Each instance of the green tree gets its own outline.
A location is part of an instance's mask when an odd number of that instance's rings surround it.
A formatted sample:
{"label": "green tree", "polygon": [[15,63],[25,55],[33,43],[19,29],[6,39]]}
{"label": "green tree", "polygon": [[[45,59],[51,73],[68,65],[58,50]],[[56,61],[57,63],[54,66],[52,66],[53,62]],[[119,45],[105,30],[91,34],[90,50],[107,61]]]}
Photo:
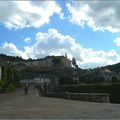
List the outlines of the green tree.
{"label": "green tree", "polygon": [[4,65],[2,67],[2,80],[5,81],[7,80],[7,67],[8,66]]}
{"label": "green tree", "polygon": [[2,79],[3,83],[0,90],[1,93],[6,92],[6,90],[9,84],[8,79],[7,81],[8,77],[7,70],[8,70],[6,65],[3,65],[2,68]]}
{"label": "green tree", "polygon": [[54,56],[52,60],[52,62],[56,65],[61,64],[61,57],[57,56]]}
{"label": "green tree", "polygon": [[7,79],[9,81],[11,82],[9,83],[13,83],[14,79],[14,68],[13,67],[9,67],[7,71],[8,72]]}
{"label": "green tree", "polygon": [[75,68],[76,66],[76,61],[74,57],[73,56],[72,62],[72,64]]}
{"label": "green tree", "polygon": [[15,86],[19,86],[20,78],[21,80],[21,75],[20,71],[16,71],[15,69],[14,74],[14,82]]}

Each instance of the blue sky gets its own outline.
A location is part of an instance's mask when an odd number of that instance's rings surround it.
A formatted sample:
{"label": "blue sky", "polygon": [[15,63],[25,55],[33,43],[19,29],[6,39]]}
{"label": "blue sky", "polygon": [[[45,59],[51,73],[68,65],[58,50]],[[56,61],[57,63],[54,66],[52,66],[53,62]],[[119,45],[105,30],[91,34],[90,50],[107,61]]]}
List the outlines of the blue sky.
{"label": "blue sky", "polygon": [[20,56],[26,59],[31,58],[42,58],[48,55],[63,55],[67,53],[69,59],[75,58],[79,67],[84,68],[91,68],[113,64],[120,62],[120,25],[119,21],[120,15],[120,7],[119,9],[120,2],[118,1],[103,2],[99,1],[45,1],[32,1],[34,2],[28,1],[0,1],[0,53],[15,56]]}

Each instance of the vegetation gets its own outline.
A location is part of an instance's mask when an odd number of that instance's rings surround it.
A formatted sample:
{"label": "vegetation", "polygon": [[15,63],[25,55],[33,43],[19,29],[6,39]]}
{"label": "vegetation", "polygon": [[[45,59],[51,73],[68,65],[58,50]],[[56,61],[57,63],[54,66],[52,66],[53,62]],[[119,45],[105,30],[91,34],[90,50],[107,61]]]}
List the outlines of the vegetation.
{"label": "vegetation", "polygon": [[16,86],[14,84],[10,84],[7,89],[7,92],[11,92],[16,90]]}
{"label": "vegetation", "polygon": [[54,56],[52,60],[52,62],[56,65],[61,64],[61,57],[57,56]]}
{"label": "vegetation", "polygon": [[78,93],[109,93],[110,95],[110,101],[113,103],[120,103],[120,93],[119,95],[120,91],[120,83],[110,83],[108,84],[88,84],[74,85],[63,85],[61,88],[61,92],[65,92]]}
{"label": "vegetation", "polygon": [[67,84],[65,85],[69,84],[73,84],[73,79],[69,77],[60,77],[59,82],[60,85],[64,85]]}
{"label": "vegetation", "polygon": [[76,63],[76,61],[74,57],[73,56],[72,63],[72,64],[75,68],[77,66]]}
{"label": "vegetation", "polygon": [[120,63],[117,63],[117,64],[105,66],[106,67],[100,67],[102,68],[106,68],[117,73],[119,73],[120,71]]}
{"label": "vegetation", "polygon": [[21,58],[23,57],[15,56],[10,56],[2,54],[0,54],[0,58],[2,58],[6,61],[11,61],[16,62],[14,61],[20,62],[18,61],[23,61],[25,60]]}
{"label": "vegetation", "polygon": [[2,79],[1,81],[0,79],[0,89],[2,87],[3,83]]}
{"label": "vegetation", "polygon": [[3,65],[2,68],[2,79],[0,83],[0,91],[1,93],[14,90],[16,89],[13,89],[13,85],[14,87],[14,88],[19,86],[20,76],[21,78],[20,73],[21,72],[16,71],[13,67],[5,65]]}
{"label": "vegetation", "polygon": [[5,81],[7,80],[7,67],[8,66],[4,65],[2,67],[2,80]]}

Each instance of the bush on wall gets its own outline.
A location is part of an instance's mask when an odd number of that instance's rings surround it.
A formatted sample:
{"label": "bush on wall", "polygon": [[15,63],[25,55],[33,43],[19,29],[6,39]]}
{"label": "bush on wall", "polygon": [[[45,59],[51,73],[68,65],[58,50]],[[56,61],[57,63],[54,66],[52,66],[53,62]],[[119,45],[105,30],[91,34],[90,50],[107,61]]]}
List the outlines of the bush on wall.
{"label": "bush on wall", "polygon": [[65,92],[76,93],[109,93],[110,95],[110,101],[114,103],[120,103],[120,83],[110,83],[112,84],[108,83],[110,84],[88,84],[74,85],[63,85],[61,88],[61,92]]}

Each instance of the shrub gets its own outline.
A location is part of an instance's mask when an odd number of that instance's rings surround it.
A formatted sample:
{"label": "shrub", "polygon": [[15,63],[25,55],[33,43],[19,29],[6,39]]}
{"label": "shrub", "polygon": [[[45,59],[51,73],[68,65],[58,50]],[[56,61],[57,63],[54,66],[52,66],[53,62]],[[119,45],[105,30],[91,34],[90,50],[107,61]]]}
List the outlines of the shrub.
{"label": "shrub", "polygon": [[74,85],[63,85],[61,88],[61,92],[65,92],[76,93],[109,93],[110,95],[110,101],[113,103],[120,103],[120,83],[110,83],[106,84],[86,84],[76,85],[78,86]]}
{"label": "shrub", "polygon": [[0,79],[0,87],[2,87],[3,83],[2,79],[1,81]]}
{"label": "shrub", "polygon": [[15,84],[16,88],[19,88],[23,85],[20,84]]}
{"label": "shrub", "polygon": [[16,87],[12,84],[10,84],[7,89],[8,92],[11,92],[16,90]]}

